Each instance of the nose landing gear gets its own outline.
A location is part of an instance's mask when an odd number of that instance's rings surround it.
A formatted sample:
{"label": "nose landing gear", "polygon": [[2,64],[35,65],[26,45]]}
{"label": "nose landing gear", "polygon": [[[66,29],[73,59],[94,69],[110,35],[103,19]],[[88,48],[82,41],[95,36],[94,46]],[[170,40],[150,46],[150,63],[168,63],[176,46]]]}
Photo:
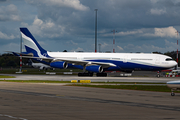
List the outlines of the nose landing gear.
{"label": "nose landing gear", "polygon": [[159,79],[160,75],[160,71],[157,71],[157,76]]}

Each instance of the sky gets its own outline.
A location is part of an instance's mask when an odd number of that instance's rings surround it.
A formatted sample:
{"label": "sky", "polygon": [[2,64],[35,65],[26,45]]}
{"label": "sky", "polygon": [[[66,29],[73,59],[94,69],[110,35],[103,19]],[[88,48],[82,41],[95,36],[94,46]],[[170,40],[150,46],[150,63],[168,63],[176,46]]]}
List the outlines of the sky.
{"label": "sky", "polygon": [[[95,52],[95,9],[98,9],[97,14],[97,51],[104,52],[108,51],[112,52],[114,47],[115,52],[121,53],[138,52],[149,53],[157,51],[164,53],[170,51],[176,51],[179,45],[177,47],[177,39],[180,40],[180,36],[175,32],[180,31],[180,0],[0,0],[0,54],[2,54],[6,51],[11,51],[20,52],[20,33],[19,28],[23,27],[27,27],[35,38],[44,49],[55,52],[67,50],[69,52],[79,51],[90,52]],[[115,38],[115,45],[113,45],[113,38]],[[116,31],[114,37],[112,30]]]}

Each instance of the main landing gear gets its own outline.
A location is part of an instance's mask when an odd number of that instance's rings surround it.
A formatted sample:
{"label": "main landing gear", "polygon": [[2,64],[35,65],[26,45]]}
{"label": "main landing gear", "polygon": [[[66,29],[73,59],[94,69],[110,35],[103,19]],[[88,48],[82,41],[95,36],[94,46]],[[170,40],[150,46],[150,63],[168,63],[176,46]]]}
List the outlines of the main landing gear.
{"label": "main landing gear", "polygon": [[[83,76],[92,77],[93,76],[93,72],[86,72],[88,73],[85,72],[83,73],[78,73],[78,76]],[[96,76],[99,77],[107,77],[107,73],[96,73]]]}
{"label": "main landing gear", "polygon": [[160,76],[160,72],[162,71],[157,71],[157,76],[159,79]]}
{"label": "main landing gear", "polygon": [[99,77],[107,77],[107,73],[97,73],[96,76]]}
{"label": "main landing gear", "polygon": [[175,96],[175,94],[172,90],[171,95],[171,96]]}
{"label": "main landing gear", "polygon": [[175,96],[174,90],[175,92],[176,90],[176,89],[171,89],[171,96]]}
{"label": "main landing gear", "polygon": [[92,77],[93,76],[93,72],[87,72],[89,73],[83,72],[85,73],[78,73],[78,76],[87,76]]}
{"label": "main landing gear", "polygon": [[172,89],[171,90],[171,96],[175,96],[174,90],[175,91],[180,91],[180,89],[178,88],[174,88]]}

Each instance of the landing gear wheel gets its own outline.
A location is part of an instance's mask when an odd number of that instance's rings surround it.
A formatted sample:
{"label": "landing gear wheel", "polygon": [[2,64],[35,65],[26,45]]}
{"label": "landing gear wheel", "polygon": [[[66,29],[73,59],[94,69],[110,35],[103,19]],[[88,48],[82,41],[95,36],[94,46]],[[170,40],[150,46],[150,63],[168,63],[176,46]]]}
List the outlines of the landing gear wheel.
{"label": "landing gear wheel", "polygon": [[175,93],[173,92],[172,91],[171,96],[175,96]]}
{"label": "landing gear wheel", "polygon": [[87,72],[89,73],[78,73],[78,76],[87,76],[92,77],[93,75],[93,73],[91,72]]}
{"label": "landing gear wheel", "polygon": [[157,71],[157,77],[160,78],[160,72],[162,71]]}
{"label": "landing gear wheel", "polygon": [[160,76],[158,73],[157,75],[158,79]]}
{"label": "landing gear wheel", "polygon": [[96,76],[99,77],[107,77],[107,73],[97,73]]}

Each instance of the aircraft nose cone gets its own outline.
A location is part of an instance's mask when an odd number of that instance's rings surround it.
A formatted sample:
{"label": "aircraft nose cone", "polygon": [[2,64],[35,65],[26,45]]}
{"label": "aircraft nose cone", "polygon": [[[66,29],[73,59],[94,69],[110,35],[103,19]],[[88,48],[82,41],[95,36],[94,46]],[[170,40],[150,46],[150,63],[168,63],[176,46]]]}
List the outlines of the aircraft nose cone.
{"label": "aircraft nose cone", "polygon": [[173,63],[173,66],[177,66],[177,62],[175,60]]}
{"label": "aircraft nose cone", "polygon": [[177,62],[175,61],[170,61],[169,67],[173,67],[177,66]]}

